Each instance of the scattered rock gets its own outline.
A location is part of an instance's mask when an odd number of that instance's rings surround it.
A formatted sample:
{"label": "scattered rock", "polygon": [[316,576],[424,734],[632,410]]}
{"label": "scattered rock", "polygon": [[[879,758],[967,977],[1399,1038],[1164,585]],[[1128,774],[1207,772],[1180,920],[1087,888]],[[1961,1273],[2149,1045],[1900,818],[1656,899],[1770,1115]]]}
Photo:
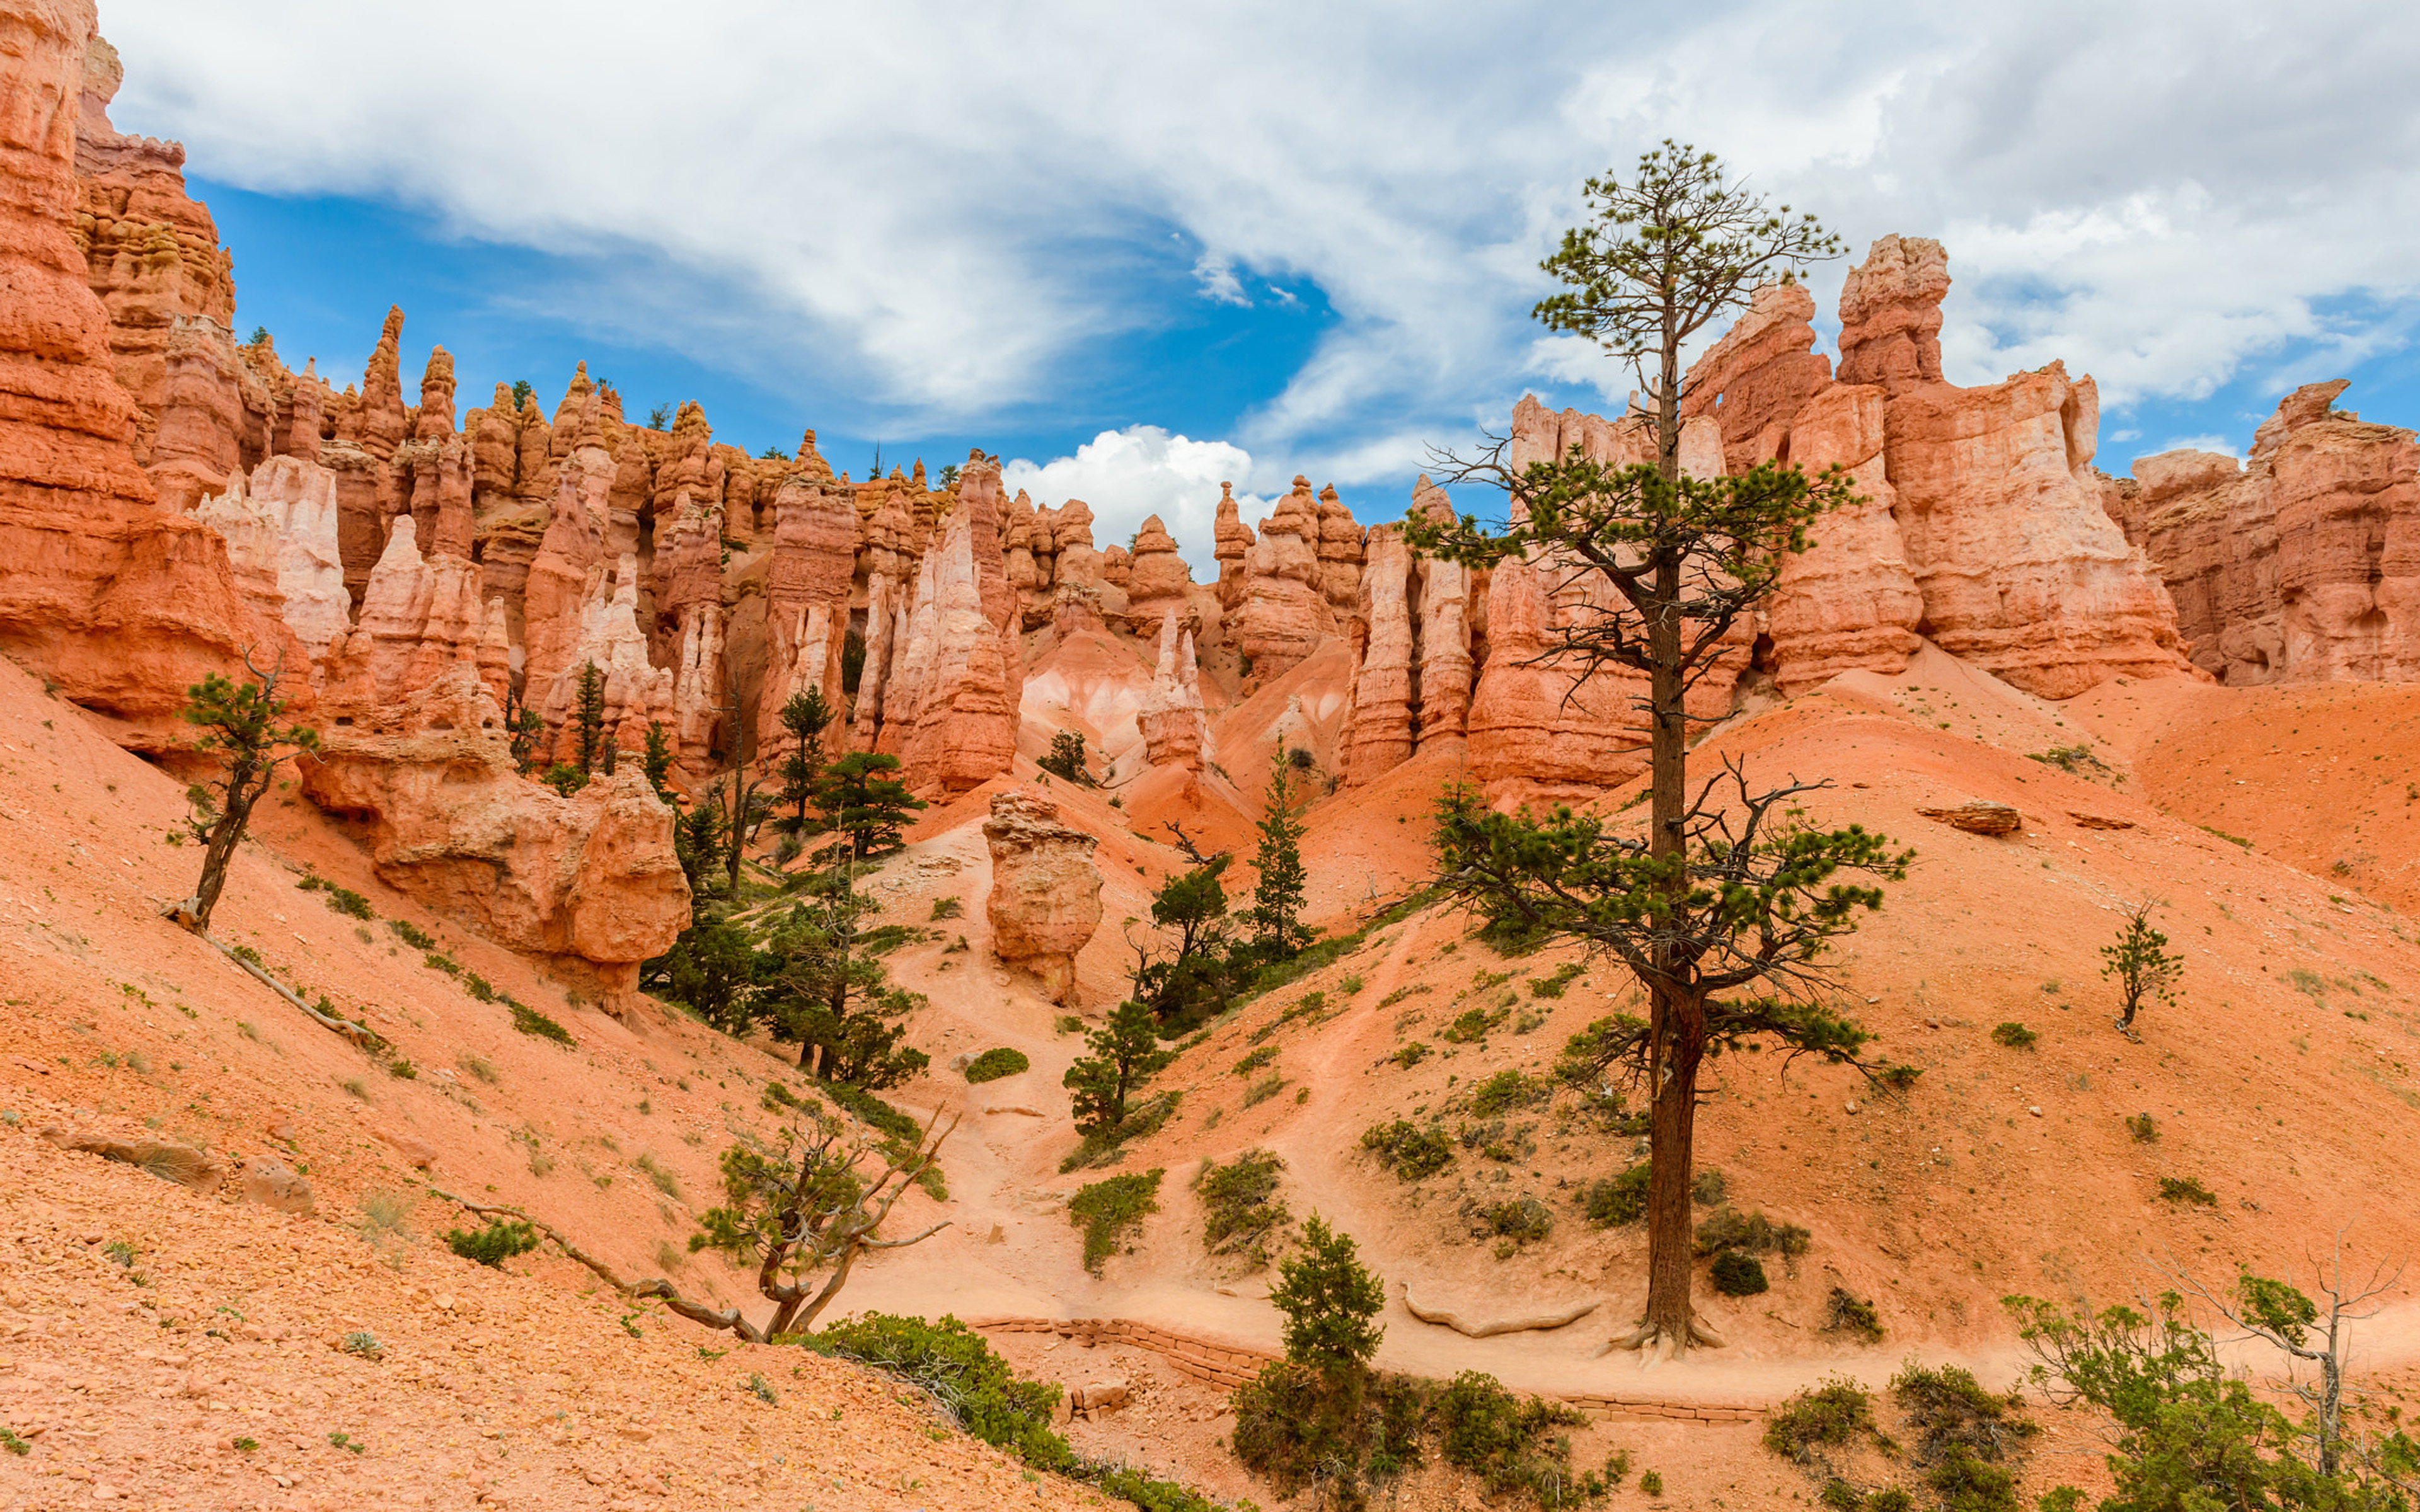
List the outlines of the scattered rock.
{"label": "scattered rock", "polygon": [[413,1169],[427,1169],[437,1160],[439,1153],[435,1147],[414,1135],[380,1129],[379,1136],[397,1152]]}
{"label": "scattered rock", "polygon": [[2070,810],[2071,817],[2079,827],[2102,830],[2124,830],[2135,827],[2133,822]]}
{"label": "scattered rock", "polygon": [[313,1189],[307,1180],[273,1159],[257,1158],[245,1162],[240,1175],[243,1198],[293,1215],[311,1216],[316,1211]]}
{"label": "scattered rock", "polygon": [[1128,1383],[1122,1381],[1090,1382],[1070,1389],[1067,1399],[1073,1411],[1083,1412],[1088,1418],[1097,1413],[1121,1408],[1127,1404],[1131,1395]]}
{"label": "scattered rock", "polygon": [[153,1175],[204,1194],[217,1191],[225,1169],[205,1152],[189,1147],[152,1141],[129,1142],[74,1134],[54,1126],[41,1129],[39,1137],[60,1149],[93,1154],[139,1167]]}
{"label": "scattered rock", "polygon": [[1986,800],[1975,800],[1952,809],[1918,808],[1918,813],[1966,832],[1993,836],[2013,834],[2022,830],[2023,819],[2020,811],[2007,805]]}

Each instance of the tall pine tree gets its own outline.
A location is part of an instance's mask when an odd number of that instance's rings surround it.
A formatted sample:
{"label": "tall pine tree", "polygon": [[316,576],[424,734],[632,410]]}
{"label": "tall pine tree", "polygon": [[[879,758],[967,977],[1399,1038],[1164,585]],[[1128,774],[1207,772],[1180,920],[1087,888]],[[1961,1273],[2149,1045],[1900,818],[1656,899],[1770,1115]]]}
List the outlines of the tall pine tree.
{"label": "tall pine tree", "polygon": [[1295,954],[1314,937],[1300,918],[1306,903],[1307,874],[1299,846],[1306,827],[1301,819],[1298,779],[1288,752],[1280,747],[1265,793],[1254,864],[1259,876],[1249,915],[1255,947],[1270,960],[1283,960]]}

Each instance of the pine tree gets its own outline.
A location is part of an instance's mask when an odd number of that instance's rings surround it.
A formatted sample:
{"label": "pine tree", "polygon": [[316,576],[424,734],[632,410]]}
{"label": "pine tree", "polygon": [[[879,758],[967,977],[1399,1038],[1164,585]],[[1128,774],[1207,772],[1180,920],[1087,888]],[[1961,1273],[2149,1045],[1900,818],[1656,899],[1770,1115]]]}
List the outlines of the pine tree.
{"label": "pine tree", "polygon": [[897,756],[852,751],[825,767],[815,786],[814,805],[843,840],[848,859],[853,862],[903,846],[902,833],[912,812],[929,807],[892,776],[902,765]]}
{"label": "pine tree", "polygon": [[651,720],[647,728],[642,768],[659,800],[678,811],[675,795],[668,780],[676,757],[660,721]]}
{"label": "pine tree", "polygon": [[283,662],[263,674],[246,656],[245,665],[253,679],[240,685],[215,672],[190,687],[183,718],[206,731],[194,748],[224,763],[217,778],[192,785],[186,794],[194,811],[188,829],[205,847],[203,865],[194,894],[170,910],[169,917],[194,933],[206,934],[233,856],[246,829],[251,812],[272,780],[276,767],[287,756],[318,748],[316,730],[278,722],[289,705],[276,696]]}
{"label": "pine tree", "polygon": [[1300,818],[1293,764],[1281,747],[1273,766],[1258,827],[1262,839],[1254,859],[1258,874],[1250,918],[1255,947],[1270,961],[1293,957],[1314,937],[1312,932],[1300,921],[1306,900],[1307,873],[1300,853],[1300,841],[1306,828]]}
{"label": "pine tree", "polygon": [[579,677],[576,708],[578,737],[577,769],[585,777],[595,772],[603,750],[604,677],[594,662],[585,663]]}
{"label": "pine tree", "polygon": [[1093,1137],[1111,1136],[1127,1115],[1130,1098],[1145,1081],[1174,1060],[1175,1053],[1160,1048],[1155,1018],[1141,1004],[1128,1000],[1117,1007],[1104,1026],[1087,1036],[1088,1057],[1078,1058],[1063,1075],[1063,1084],[1070,1089],[1078,1132]]}
{"label": "pine tree", "polygon": [[2147,999],[2155,998],[2164,1005],[2174,1003],[2174,984],[2181,975],[2183,956],[2166,951],[2168,937],[2149,922],[2153,903],[2148,900],[2129,911],[2116,943],[2102,949],[2105,961],[2102,976],[2118,980],[2121,994],[2121,1013],[2116,1024],[2131,1037],[2135,1037],[2134,1019]]}
{"label": "pine tree", "polygon": [[795,812],[786,825],[792,834],[805,834],[809,827],[809,810],[826,762],[822,734],[837,716],[819,685],[812,685],[805,691],[793,695],[780,710],[780,720],[796,746],[783,762],[780,773],[783,782],[782,801],[795,805]]}
{"label": "pine tree", "polygon": [[1346,1381],[1364,1373],[1386,1332],[1374,1320],[1385,1305],[1384,1282],[1360,1263],[1351,1236],[1332,1230],[1315,1211],[1306,1220],[1298,1251],[1280,1264],[1280,1282],[1268,1293],[1271,1304],[1283,1315],[1282,1340],[1288,1361],[1317,1369],[1333,1382]]}
{"label": "pine tree", "polygon": [[1551,329],[1581,334],[1635,364],[1649,397],[1656,461],[1626,467],[1593,460],[1580,448],[1514,468],[1507,440],[1448,470],[1449,482],[1491,482],[1510,494],[1507,530],[1484,531],[1475,518],[1405,521],[1404,536],[1417,551],[1477,566],[1532,562],[1573,599],[1544,656],[1580,681],[1611,668],[1644,681],[1652,785],[1643,839],[1561,808],[1545,817],[1497,814],[1467,789],[1454,789],[1438,810],[1439,886],[1509,929],[1583,941],[1617,954],[1640,983],[1650,1017],[1604,1020],[1567,1052],[1578,1071],[1622,1062],[1652,1091],[1647,1316],[1622,1343],[1677,1354],[1716,1336],[1691,1310],[1693,1125],[1704,1057],[1742,1039],[1773,1038],[1788,1047],[1854,1064],[1869,1034],[1823,1005],[1825,980],[1812,963],[1884,897],[1879,887],[1838,880],[1844,871],[1878,882],[1902,880],[1910,855],[1856,826],[1824,833],[1804,824],[1794,798],[1821,782],[1754,792],[1737,763],[1693,795],[1688,789],[1689,715],[1683,696],[1714,669],[1735,625],[1770,593],[1781,564],[1806,548],[1807,524],[1854,497],[1848,476],[1836,468],[1814,479],[1788,463],[1766,463],[1731,477],[1692,479],[1678,465],[1686,346],[1726,311],[1745,305],[1759,284],[1841,252],[1810,215],[1793,220],[1730,180],[1717,159],[1668,142],[1641,157],[1636,179],[1591,178],[1586,187],[1593,224],[1572,229],[1543,269],[1568,285],[1532,312]]}

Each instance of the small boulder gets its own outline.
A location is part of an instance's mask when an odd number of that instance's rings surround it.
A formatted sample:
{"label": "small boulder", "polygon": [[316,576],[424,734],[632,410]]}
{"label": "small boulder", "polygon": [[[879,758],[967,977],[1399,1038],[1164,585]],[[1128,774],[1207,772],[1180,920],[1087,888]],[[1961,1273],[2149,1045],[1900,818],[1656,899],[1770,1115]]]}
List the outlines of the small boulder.
{"label": "small boulder", "polygon": [[435,1147],[414,1135],[388,1130],[380,1130],[380,1137],[392,1148],[414,1169],[427,1169],[436,1161],[439,1153]]}
{"label": "small boulder", "polygon": [[152,1141],[122,1141],[70,1133],[53,1126],[40,1131],[40,1137],[57,1148],[93,1154],[142,1168],[155,1176],[206,1195],[217,1191],[225,1169],[205,1152],[189,1147]]}
{"label": "small boulder", "polygon": [[311,1217],[316,1212],[314,1191],[306,1179],[275,1160],[263,1157],[245,1162],[241,1174],[241,1189],[244,1199],[293,1215]]}
{"label": "small boulder", "polygon": [[1082,1412],[1089,1416],[1125,1406],[1130,1398],[1130,1386],[1124,1381],[1112,1381],[1087,1383],[1074,1388],[1069,1392],[1069,1400],[1075,1411]]}

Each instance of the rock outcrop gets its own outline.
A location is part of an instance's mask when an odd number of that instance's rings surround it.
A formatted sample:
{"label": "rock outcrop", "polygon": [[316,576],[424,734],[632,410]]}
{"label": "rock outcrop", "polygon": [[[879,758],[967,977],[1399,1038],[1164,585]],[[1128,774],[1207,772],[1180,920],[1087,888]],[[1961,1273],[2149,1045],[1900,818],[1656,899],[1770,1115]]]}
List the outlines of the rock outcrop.
{"label": "rock outcrop", "polygon": [[1884,390],[1877,385],[1833,385],[1798,409],[1786,433],[1792,461],[1812,473],[1837,466],[1848,472],[1857,499],[1823,518],[1807,549],[1786,559],[1765,605],[1765,662],[1782,696],[1795,696],[1849,671],[1898,673],[1918,648],[1925,604],[1908,564],[1884,455]]}
{"label": "rock outcrop", "polygon": [[276,456],[245,473],[238,471],[226,494],[203,500],[194,516],[225,538],[232,563],[259,614],[280,617],[315,659],[325,656],[331,643],[350,627],[351,609],[339,555],[335,475],[323,467],[290,456]]}
{"label": "rock outcrop", "polygon": [[2411,430],[2369,423],[2331,407],[2347,381],[2299,387],[2257,430],[2248,462],[2195,451],[2167,452],[2133,463],[2133,483],[2112,488],[2103,500],[2130,537],[2155,561],[2177,607],[2180,633],[2194,664],[2231,686],[2274,683],[2420,680],[2420,450]]}
{"label": "rock outcrop", "polygon": [[1410,604],[1414,557],[1397,527],[1381,526],[1371,532],[1353,632],[1357,651],[1340,763],[1342,779],[1348,785],[1366,783],[1407,759],[1415,749],[1415,626]]}
{"label": "rock outcrop", "polygon": [[1163,616],[1154,676],[1137,714],[1137,723],[1145,746],[1146,761],[1152,766],[1173,765],[1199,771],[1217,759],[1200,684],[1193,635],[1171,609]]}
{"label": "rock outcrop", "polygon": [[1250,659],[1252,675],[1265,680],[1280,676],[1311,655],[1322,639],[1337,633],[1337,624],[1329,604],[1320,553],[1323,538],[1319,501],[1311,493],[1307,477],[1296,476],[1292,492],[1280,501],[1245,553],[1236,627],[1243,655]]}
{"label": "rock outcrop", "polygon": [[668,949],[689,919],[690,893],[673,851],[673,813],[659,801],[633,762],[565,798],[518,775],[502,727],[503,712],[472,666],[457,663],[396,703],[345,702],[333,695],[320,751],[300,762],[304,792],[322,809],[366,822],[372,860],[381,880],[474,926],[513,949],[551,958],[557,970],[619,1014],[635,1007],[638,964]]}
{"label": "rock outcrop", "polygon": [[41,671],[69,700],[124,720],[118,738],[147,749],[181,746],[191,732],[175,717],[188,686],[234,664],[247,647],[268,665],[290,644],[281,622],[263,622],[240,594],[223,539],[209,528],[161,507],[131,448],[138,408],[114,373],[107,312],[87,283],[85,261],[71,234],[77,199],[73,155],[95,13],[88,0],[12,0],[0,6],[0,49],[8,57],[10,105],[0,124],[0,284],[8,291],[0,312],[0,648]]}
{"label": "rock outcrop", "polygon": [[1058,808],[1029,791],[1014,790],[994,795],[983,829],[992,858],[992,884],[986,906],[995,953],[1003,961],[1022,965],[1038,979],[1045,995],[1057,1004],[1069,1002],[1075,990],[1075,956],[1093,936],[1102,916],[1100,874],[1092,858],[1096,838],[1061,823]]}

